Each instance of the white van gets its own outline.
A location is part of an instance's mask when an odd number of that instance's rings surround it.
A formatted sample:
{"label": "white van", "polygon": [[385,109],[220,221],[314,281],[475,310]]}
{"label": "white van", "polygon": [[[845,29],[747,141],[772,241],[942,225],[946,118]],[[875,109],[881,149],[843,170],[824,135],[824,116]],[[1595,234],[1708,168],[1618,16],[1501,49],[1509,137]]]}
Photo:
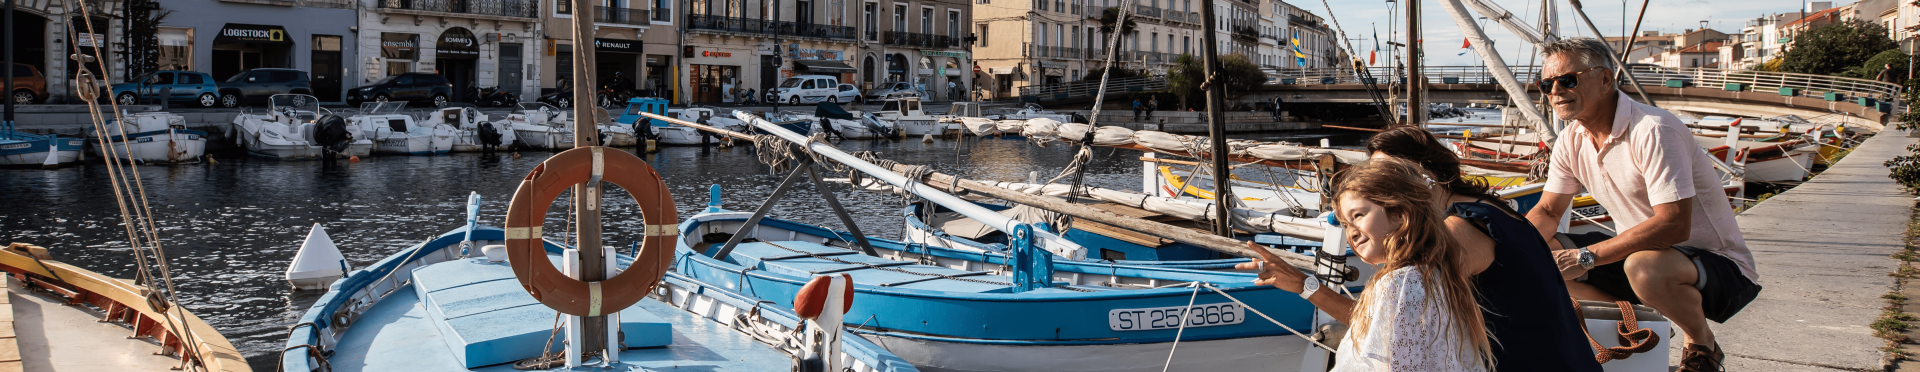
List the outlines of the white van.
{"label": "white van", "polygon": [[793,105],[808,104],[823,102],[846,103],[838,94],[840,87],[837,77],[825,75],[801,75],[786,79],[778,86],[766,93],[766,100],[779,102]]}

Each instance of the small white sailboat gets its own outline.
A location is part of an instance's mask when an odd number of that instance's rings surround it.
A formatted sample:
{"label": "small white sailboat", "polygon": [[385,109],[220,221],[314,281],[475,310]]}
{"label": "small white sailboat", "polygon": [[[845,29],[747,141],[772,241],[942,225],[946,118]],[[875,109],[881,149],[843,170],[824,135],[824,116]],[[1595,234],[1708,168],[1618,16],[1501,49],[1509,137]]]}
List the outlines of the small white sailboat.
{"label": "small white sailboat", "polygon": [[937,122],[937,118],[925,113],[920,99],[916,97],[908,97],[895,100],[885,101],[880,111],[868,113],[863,116],[863,120],[885,122],[898,129],[904,137],[915,138],[931,134],[936,136],[943,135],[949,125]]}
{"label": "small white sailboat", "polygon": [[331,114],[318,105],[319,100],[313,96],[301,94],[280,94],[270,97],[268,110],[264,113],[245,112],[236,116],[229,128],[229,136],[251,155],[279,159],[304,159],[317,158],[322,155],[322,147],[314,141],[313,136],[315,123],[322,114]]}
{"label": "small white sailboat", "polygon": [[[721,139],[693,128],[662,123],[648,125],[658,139],[658,143],[662,145],[704,145],[721,143]],[[745,132],[748,128],[746,124],[738,120],[716,112],[709,108],[690,108],[686,109],[672,109],[668,111],[667,116],[738,132]]]}
{"label": "small white sailboat", "polygon": [[374,142],[373,152],[377,154],[418,155],[444,154],[452,150],[458,130],[453,126],[437,122],[432,124],[422,121],[416,121],[414,117],[400,112],[405,106],[405,102],[368,102],[361,104],[360,113],[347,118],[350,125],[357,128]]}
{"label": "small white sailboat", "polygon": [[568,112],[543,103],[535,102],[523,102],[518,105],[518,110],[495,124],[501,124],[513,130],[517,145],[525,148],[549,150],[561,150],[573,147],[572,131],[570,127],[572,120]]}
{"label": "small white sailboat", "polygon": [[503,148],[514,143],[515,139],[514,131],[504,125],[488,120],[489,116],[471,107],[448,107],[439,110],[421,123],[428,125],[447,125],[457,129],[451,151],[456,152],[474,152],[485,151],[488,146]]}
{"label": "small white sailboat", "polygon": [[333,282],[351,271],[351,267],[337,247],[319,224],[315,223],[284,275],[288,283],[298,290],[313,290],[326,289]]}
{"label": "small white sailboat", "polygon": [[179,163],[198,162],[204,154],[206,145],[206,132],[186,129],[184,116],[163,112],[143,112],[120,115],[125,120],[107,119],[105,133],[93,133],[88,140],[93,142],[106,141],[113,147],[114,157],[141,163]]}

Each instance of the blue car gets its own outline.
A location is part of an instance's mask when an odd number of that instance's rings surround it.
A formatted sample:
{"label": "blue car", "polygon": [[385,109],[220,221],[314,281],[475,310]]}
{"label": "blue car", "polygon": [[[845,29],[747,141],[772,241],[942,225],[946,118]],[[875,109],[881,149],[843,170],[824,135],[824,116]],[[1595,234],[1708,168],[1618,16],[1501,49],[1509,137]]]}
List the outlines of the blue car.
{"label": "blue car", "polygon": [[144,102],[160,100],[162,94],[168,94],[164,98],[166,103],[184,103],[201,107],[213,107],[220,103],[220,93],[215,81],[209,74],[189,71],[157,71],[137,78],[127,83],[112,85],[113,97],[119,105],[134,105]]}

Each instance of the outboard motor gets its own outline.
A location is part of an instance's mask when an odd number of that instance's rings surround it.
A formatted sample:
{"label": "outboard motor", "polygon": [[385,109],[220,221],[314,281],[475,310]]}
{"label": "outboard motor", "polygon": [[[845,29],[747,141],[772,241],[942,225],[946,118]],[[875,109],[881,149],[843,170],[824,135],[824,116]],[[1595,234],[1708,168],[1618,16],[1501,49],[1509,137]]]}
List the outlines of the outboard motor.
{"label": "outboard motor", "polygon": [[478,139],[486,150],[490,151],[495,147],[501,145],[502,133],[496,128],[494,123],[478,123],[477,128]]}
{"label": "outboard motor", "polygon": [[1090,123],[1089,119],[1081,114],[1076,112],[1072,112],[1074,113],[1069,113],[1071,123],[1078,123],[1085,124]]}
{"label": "outboard motor", "polygon": [[328,114],[315,121],[313,137],[317,145],[321,146],[331,153],[336,154],[345,150],[354,139],[352,134],[348,130],[348,126],[345,119],[337,115]]}

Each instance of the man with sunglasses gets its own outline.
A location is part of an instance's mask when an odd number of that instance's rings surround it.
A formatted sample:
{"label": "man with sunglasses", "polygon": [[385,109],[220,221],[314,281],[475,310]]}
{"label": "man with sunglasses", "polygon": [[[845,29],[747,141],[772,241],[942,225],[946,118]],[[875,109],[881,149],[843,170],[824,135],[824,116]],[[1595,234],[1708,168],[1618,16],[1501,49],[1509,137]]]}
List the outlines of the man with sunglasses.
{"label": "man with sunglasses", "polygon": [[[1710,158],[1701,150],[1682,121],[1667,111],[1634,101],[1618,89],[1617,66],[1602,41],[1591,38],[1570,38],[1545,45],[1544,79],[1537,84],[1558,116],[1570,122],[1553,145],[1544,193],[1527,218],[1557,250],[1552,253],[1572,296],[1584,300],[1627,301],[1649,305],[1670,319],[1686,336],[1680,371],[1722,371],[1723,353],[1706,321],[1724,322],[1755,298],[1760,289],[1752,255],[1745,244]],[[1610,213],[1619,234],[1590,233],[1572,237],[1555,232],[1574,199],[1584,188]]]}

